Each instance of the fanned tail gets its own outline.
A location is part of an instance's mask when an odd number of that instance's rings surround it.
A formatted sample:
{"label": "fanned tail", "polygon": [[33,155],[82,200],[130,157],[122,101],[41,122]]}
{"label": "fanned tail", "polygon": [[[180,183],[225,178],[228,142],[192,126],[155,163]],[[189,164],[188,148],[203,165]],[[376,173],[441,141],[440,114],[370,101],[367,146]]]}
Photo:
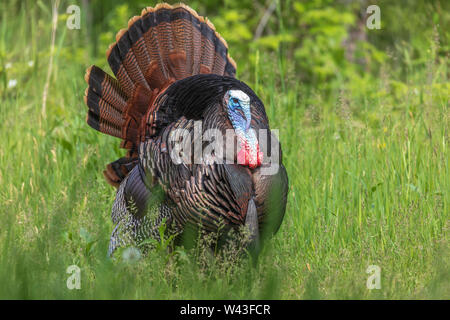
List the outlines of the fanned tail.
{"label": "fanned tail", "polygon": [[229,55],[226,42],[215,30],[213,24],[186,5],[180,4],[172,6],[164,3],[153,8],[149,7],[143,10],[141,15],[129,19],[127,30],[123,29],[117,33],[115,43],[110,46],[107,53],[108,62],[116,78],[112,77],[96,66],[92,66],[87,70],[85,79],[89,86],[85,94],[85,102],[88,107],[87,123],[96,130],[122,139],[121,147],[128,149],[126,156],[108,165],[104,175],[112,185],[118,186],[138,161],[137,154],[139,142],[155,133],[154,125],[151,115],[156,107],[153,102],[171,83],[193,75],[209,73],[234,77],[236,72],[236,64]]}

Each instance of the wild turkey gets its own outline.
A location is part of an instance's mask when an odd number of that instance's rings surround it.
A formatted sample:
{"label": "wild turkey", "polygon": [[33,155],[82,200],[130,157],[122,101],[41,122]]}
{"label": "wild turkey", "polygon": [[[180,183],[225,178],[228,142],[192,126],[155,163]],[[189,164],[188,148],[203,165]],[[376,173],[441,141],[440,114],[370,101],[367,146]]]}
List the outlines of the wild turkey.
{"label": "wild turkey", "polygon": [[[88,84],[85,94],[85,102],[88,107],[87,123],[96,130],[122,139],[121,147],[128,150],[126,156],[108,164],[104,174],[107,181],[118,189],[112,210],[113,230],[108,251],[110,256],[118,246],[138,245],[148,238],[159,240],[161,222],[165,223],[168,231],[177,235],[177,239],[182,239],[187,230],[202,230],[206,232],[220,232],[220,237],[244,225],[250,230],[250,247],[257,247],[262,236],[274,234],[279,228],[285,212],[288,183],[286,171],[281,162],[281,149],[279,148],[279,169],[272,175],[261,174],[272,146],[279,147],[279,142],[269,134],[267,150],[260,148],[258,129],[270,129],[263,103],[245,83],[235,79],[236,64],[229,55],[226,42],[216,31],[211,22],[200,16],[191,8],[182,4],[176,5],[160,4],[153,8],[149,7],[143,10],[141,15],[128,20],[128,30],[119,30],[114,43],[107,52],[108,62],[116,78],[112,77],[96,66],[88,68],[85,78]],[[172,140],[175,133],[184,128],[184,142],[194,146],[196,124],[200,122],[200,132],[204,133],[209,129],[216,129],[223,133],[232,129],[238,141],[238,154],[228,159],[217,147],[208,162],[173,161],[177,141]],[[222,146],[225,151],[230,146],[223,141]],[[202,143],[200,153],[205,148]]]}

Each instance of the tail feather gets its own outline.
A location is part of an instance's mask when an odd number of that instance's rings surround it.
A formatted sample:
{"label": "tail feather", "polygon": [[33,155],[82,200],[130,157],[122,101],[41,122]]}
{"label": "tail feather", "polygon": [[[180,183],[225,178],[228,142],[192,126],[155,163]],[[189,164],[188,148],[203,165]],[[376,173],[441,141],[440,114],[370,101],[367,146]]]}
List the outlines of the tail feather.
{"label": "tail feather", "polygon": [[131,39],[130,39],[128,30],[122,29],[116,36],[117,41],[115,47],[113,47],[109,55],[108,60],[114,63],[119,62],[123,68],[126,75],[127,73],[126,81],[131,81],[131,83],[127,83],[127,87],[135,87],[138,85],[144,86],[148,88],[148,85],[143,73],[141,66],[140,66],[136,57]]}
{"label": "tail feather", "polygon": [[[143,10],[140,16],[135,16],[128,21],[128,29],[121,29],[116,36],[116,42],[107,50],[107,58],[116,80],[94,65],[88,69],[85,78],[90,87],[86,91],[85,102],[89,108],[87,119],[88,125],[99,131],[123,139],[121,146],[130,150],[136,150],[141,140],[154,134],[156,124],[153,115],[158,108],[154,103],[159,95],[174,82],[193,75],[205,73],[214,73],[219,75],[234,76],[236,71],[236,64],[228,53],[228,47],[224,39],[218,34],[210,21],[200,16],[191,8],[183,4],[173,5],[162,3],[153,8],[148,7]],[[115,185],[128,173],[134,162],[124,161],[130,157],[124,157],[109,165],[105,174],[109,182]]]}
{"label": "tail feather", "polygon": [[149,48],[148,48],[143,35],[142,20],[140,16],[135,16],[129,20],[128,25],[129,29],[128,30],[128,34],[130,41],[134,44],[132,49],[135,55],[138,65],[142,71],[148,70],[150,65],[151,61],[149,53]]}
{"label": "tail feather", "polygon": [[126,106],[126,97],[121,90],[117,83],[117,81],[102,71],[100,68],[93,66],[87,70],[85,78],[89,85],[85,92],[85,102],[89,109],[87,120],[88,124],[93,128],[101,132],[109,134],[121,138],[121,129],[124,123],[124,119],[122,117],[122,113]]}
{"label": "tail feather", "polygon": [[201,61],[200,68],[200,73],[211,73],[214,62],[215,52],[215,47],[217,44],[217,39],[213,35],[216,29],[212,29],[210,25],[203,24],[201,28],[201,32],[204,37],[212,41],[205,41],[202,47]]}
{"label": "tail feather", "polygon": [[127,96],[122,90],[117,80],[112,77],[99,68],[95,66],[91,66],[86,72],[85,79],[91,89],[98,95],[104,99],[119,111],[123,111],[126,105]]}
{"label": "tail feather", "polygon": [[102,118],[106,123],[113,124],[121,128],[124,122],[122,118],[122,112],[117,110],[115,107],[105,100],[94,91],[89,88],[85,94],[85,101],[91,111]]}

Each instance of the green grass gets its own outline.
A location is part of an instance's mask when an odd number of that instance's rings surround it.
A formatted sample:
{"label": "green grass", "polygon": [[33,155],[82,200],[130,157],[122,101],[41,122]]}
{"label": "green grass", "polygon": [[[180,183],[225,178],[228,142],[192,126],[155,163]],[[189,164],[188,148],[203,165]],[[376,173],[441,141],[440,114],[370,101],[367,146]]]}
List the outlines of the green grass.
{"label": "green grass", "polygon": [[[449,192],[449,125],[447,64],[430,61],[432,68],[412,67],[408,72],[406,84],[400,87],[401,76],[392,71],[379,78],[364,77],[335,83],[326,93],[297,81],[296,72],[282,56],[262,58],[253,75],[240,74],[257,92],[265,103],[271,127],[279,129],[283,152],[283,161],[289,174],[290,188],[286,216],[279,232],[266,246],[255,268],[246,261],[234,262],[232,255],[210,260],[199,251],[189,252],[180,250],[170,257],[163,249],[154,251],[134,264],[106,259],[106,250],[112,225],[109,217],[115,191],[103,180],[102,171],[105,165],[123,154],[118,141],[90,129],[85,122],[86,108],[83,102],[85,69],[95,59],[86,54],[83,64],[74,61],[69,54],[84,56],[77,51],[82,40],[66,28],[63,20],[58,26],[53,74],[50,83],[46,114],[42,115],[42,95],[48,67],[50,40],[50,13],[38,20],[36,12],[43,9],[36,5],[16,17],[7,17],[6,3],[1,11],[0,34],[0,66],[10,62],[13,66],[0,72],[0,218],[0,298],[39,299],[105,298],[158,299],[260,298],[279,299],[405,299],[450,298],[448,234]],[[66,268],[74,264],[81,268],[81,290],[68,290]],[[381,290],[367,290],[368,265],[378,265],[381,269]],[[6,88],[8,79],[18,79],[16,88]]]}

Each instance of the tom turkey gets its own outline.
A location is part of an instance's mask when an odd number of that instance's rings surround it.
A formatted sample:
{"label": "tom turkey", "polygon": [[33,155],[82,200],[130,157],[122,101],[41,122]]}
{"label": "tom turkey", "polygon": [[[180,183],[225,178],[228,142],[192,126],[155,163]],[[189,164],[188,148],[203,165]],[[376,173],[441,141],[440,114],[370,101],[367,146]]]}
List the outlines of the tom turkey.
{"label": "tom turkey", "polygon": [[[153,8],[149,7],[128,21],[128,29],[119,31],[114,44],[107,50],[107,59],[116,79],[94,65],[88,69],[85,78],[88,84],[85,94],[85,102],[88,107],[87,124],[101,132],[122,139],[121,147],[127,149],[127,155],[107,165],[104,175],[109,183],[118,188],[112,211],[112,219],[115,226],[110,239],[109,255],[119,246],[138,245],[148,238],[159,239],[160,226],[164,221],[168,231],[176,234],[179,240],[189,230],[202,230],[206,232],[219,232],[218,239],[226,236],[229,231],[245,226],[250,232],[249,246],[256,248],[262,239],[277,232],[284,216],[288,186],[286,170],[281,163],[281,149],[277,140],[269,134],[267,139],[269,148],[260,146],[260,129],[270,130],[263,103],[245,83],[235,79],[236,63],[228,54],[227,44],[207,19],[200,16],[191,8],[182,4],[176,5],[160,4]],[[206,142],[197,142],[196,130],[203,134],[212,129],[224,134],[231,130],[235,135],[231,141],[215,138],[216,148],[200,161],[189,161],[205,150]],[[278,154],[279,166],[275,173],[262,174],[274,145]],[[176,151],[180,144],[194,149],[193,153]],[[177,162],[173,155],[188,155]]]}

